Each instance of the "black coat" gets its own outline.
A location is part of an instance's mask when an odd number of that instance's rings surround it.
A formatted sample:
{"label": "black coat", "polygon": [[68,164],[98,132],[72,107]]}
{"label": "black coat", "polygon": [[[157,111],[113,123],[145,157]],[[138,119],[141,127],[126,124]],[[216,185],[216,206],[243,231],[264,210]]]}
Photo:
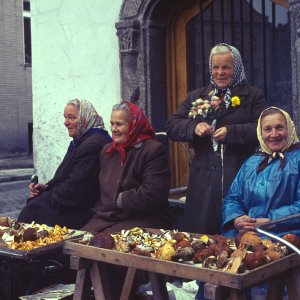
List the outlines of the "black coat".
{"label": "black coat", "polygon": [[227,139],[224,145],[224,150],[223,169],[220,151],[214,152],[210,137],[199,137],[194,134],[195,127],[199,122],[203,122],[204,118],[187,118],[192,102],[199,98],[207,99],[208,93],[213,89],[209,86],[190,92],[185,100],[179,107],[176,113],[172,115],[166,124],[166,130],[168,135],[172,140],[189,142],[194,149],[195,154],[190,167],[187,199],[184,214],[184,226],[183,230],[200,233],[215,234],[220,232],[221,224],[221,212],[222,200],[230,186],[241,165],[249,156],[253,154],[258,144],[256,132],[257,122],[260,114],[266,107],[265,99],[262,91],[253,87],[247,86],[238,86],[232,89],[232,96],[239,96],[241,103],[236,107],[229,106],[226,110],[224,106],[218,115],[216,129],[225,126],[227,129]]}
{"label": "black coat", "polygon": [[78,144],[72,152],[66,155],[56,172],[53,178],[47,183],[48,187],[37,196],[27,200],[27,205],[22,209],[17,221],[29,223],[33,221],[37,223],[53,226],[56,224],[70,228],[79,229],[92,217],[91,209],[94,205],[99,194],[99,186],[98,182],[99,168],[99,155],[104,145],[111,142],[111,138],[105,130],[90,133],[88,132],[80,139]]}

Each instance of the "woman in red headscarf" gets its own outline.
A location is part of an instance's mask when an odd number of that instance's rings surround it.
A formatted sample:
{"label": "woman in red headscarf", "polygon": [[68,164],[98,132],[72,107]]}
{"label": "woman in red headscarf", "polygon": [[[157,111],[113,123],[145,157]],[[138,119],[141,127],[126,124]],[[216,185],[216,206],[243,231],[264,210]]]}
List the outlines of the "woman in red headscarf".
{"label": "woman in red headscarf", "polygon": [[100,172],[99,176],[100,188],[100,197],[95,206],[93,218],[82,228],[93,233],[100,232],[115,232],[125,229],[129,229],[133,227],[160,228],[170,228],[170,210],[168,206],[168,196],[170,185],[170,176],[167,153],[164,146],[156,140],[155,134],[147,118],[139,107],[127,101],[124,101],[113,106],[111,117],[111,129],[113,142],[107,145],[103,150],[100,156]]}

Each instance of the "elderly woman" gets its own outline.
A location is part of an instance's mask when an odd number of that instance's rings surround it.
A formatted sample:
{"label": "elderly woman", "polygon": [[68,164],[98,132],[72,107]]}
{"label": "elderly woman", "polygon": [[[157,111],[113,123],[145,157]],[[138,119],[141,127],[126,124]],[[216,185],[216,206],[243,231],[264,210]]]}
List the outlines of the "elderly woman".
{"label": "elderly woman", "polygon": [[33,221],[53,226],[56,224],[67,227],[77,229],[81,228],[92,216],[91,209],[94,205],[99,193],[99,186],[97,178],[99,173],[99,169],[98,158],[103,146],[111,141],[110,136],[104,128],[104,124],[101,116],[99,116],[92,104],[88,101],[75,99],[68,102],[64,110],[65,125],[72,140],[65,156],[52,179],[46,184],[32,183],[29,187],[31,196],[18,217],[18,221],[29,223]]}
{"label": "elderly woman", "polygon": [[140,108],[134,104],[126,101],[124,101],[113,106],[111,117],[111,129],[113,142],[105,147],[100,156],[100,172],[99,176],[100,188],[100,197],[95,206],[93,217],[83,229],[94,233],[99,232],[115,232],[125,229],[129,229],[136,226],[150,228],[166,228],[170,227],[170,223],[168,201],[168,195],[170,183],[170,177],[167,154],[163,145],[156,140],[154,132],[148,120]]}
{"label": "elderly woman", "polygon": [[258,143],[256,133],[257,120],[261,112],[266,106],[265,99],[262,91],[247,84],[245,73],[240,53],[235,47],[221,43],[212,48],[209,59],[210,79],[210,85],[190,92],[185,100],[179,107],[176,113],[171,116],[166,124],[167,133],[171,140],[189,142],[193,148],[195,155],[190,166],[190,170],[186,204],[184,214],[184,225],[182,229],[191,232],[215,234],[220,232],[221,224],[221,214],[222,200],[240,167],[249,156],[253,154]]}
{"label": "elderly woman", "polygon": [[[254,229],[255,225],[296,213],[300,213],[300,144],[295,129],[294,125],[288,113],[276,107],[271,107],[263,111],[260,117],[257,128],[257,133],[261,150],[256,154],[250,157],[243,165],[232,184],[223,206],[223,221],[222,228],[226,235],[235,236],[238,232],[242,232]],[[298,229],[295,233],[300,235],[300,230],[298,225]],[[287,232],[281,232],[282,235]]]}

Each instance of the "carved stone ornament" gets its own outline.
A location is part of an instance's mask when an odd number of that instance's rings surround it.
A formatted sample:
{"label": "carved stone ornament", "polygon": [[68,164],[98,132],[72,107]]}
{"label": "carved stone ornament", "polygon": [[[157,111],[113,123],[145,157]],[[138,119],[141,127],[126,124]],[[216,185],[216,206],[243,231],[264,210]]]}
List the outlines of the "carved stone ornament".
{"label": "carved stone ornament", "polygon": [[137,48],[139,37],[139,30],[135,28],[126,28],[128,29],[124,29],[118,30],[117,35],[119,39],[119,44],[120,52],[138,52],[138,46]]}
{"label": "carved stone ornament", "polygon": [[289,10],[291,14],[291,19],[293,19],[295,23],[296,26],[295,31],[297,35],[297,37],[300,37],[300,0],[290,0],[289,3]]}

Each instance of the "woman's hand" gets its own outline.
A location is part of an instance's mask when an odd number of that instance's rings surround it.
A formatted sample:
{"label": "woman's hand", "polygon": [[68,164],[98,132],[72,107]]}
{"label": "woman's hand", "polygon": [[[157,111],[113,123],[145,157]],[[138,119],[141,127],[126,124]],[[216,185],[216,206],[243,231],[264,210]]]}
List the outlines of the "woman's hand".
{"label": "woman's hand", "polygon": [[207,123],[205,122],[202,122],[198,123],[194,131],[196,135],[200,137],[204,136],[208,136],[212,135],[213,131],[211,126]]}
{"label": "woman's hand", "polygon": [[245,215],[240,217],[239,217],[234,220],[234,226],[239,232],[243,232],[251,230],[254,230],[254,227],[259,224],[265,223],[270,221],[270,219],[268,218],[250,218],[249,216]]}
{"label": "woman's hand", "polygon": [[250,218],[249,216],[245,215],[238,217],[234,219],[234,227],[240,232],[248,231],[250,230],[254,230],[254,228],[256,224],[256,219],[254,218]]}
{"label": "woman's hand", "polygon": [[213,137],[217,142],[225,142],[227,137],[227,129],[226,127],[222,127],[220,128],[219,128],[214,132]]}
{"label": "woman's hand", "polygon": [[261,224],[264,223],[268,222],[271,220],[268,218],[256,218],[256,222],[255,225]]}
{"label": "woman's hand", "polygon": [[47,185],[43,184],[36,184],[32,183],[29,185],[30,197],[36,197],[40,192],[41,191],[47,188]]}

